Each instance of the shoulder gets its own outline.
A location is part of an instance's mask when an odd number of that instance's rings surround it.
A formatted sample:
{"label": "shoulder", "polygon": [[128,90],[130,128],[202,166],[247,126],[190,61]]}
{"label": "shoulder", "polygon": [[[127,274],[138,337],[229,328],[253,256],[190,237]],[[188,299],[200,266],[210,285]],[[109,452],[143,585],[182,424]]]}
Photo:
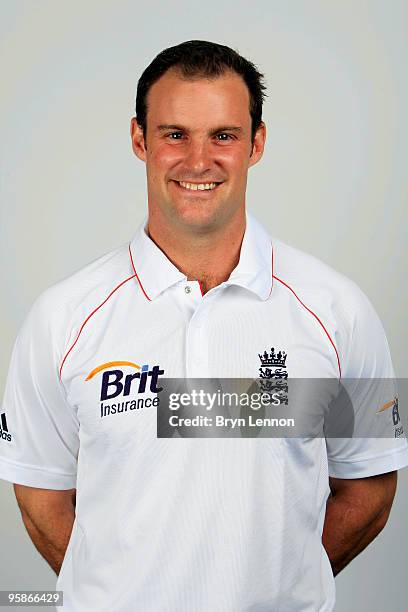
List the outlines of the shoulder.
{"label": "shoulder", "polygon": [[370,300],[355,282],[314,256],[291,246],[277,239],[273,239],[274,251],[274,282],[279,291],[290,292],[299,305],[311,310],[328,330],[338,349],[344,375],[351,371],[353,376],[361,375],[367,369],[363,367],[363,361],[367,362],[367,354],[371,351],[374,357],[388,352],[388,345],[382,324]]}
{"label": "shoulder", "polygon": [[25,320],[19,335],[29,334],[38,336],[43,335],[44,339],[50,339],[58,349],[58,353],[63,352],[72,335],[76,332],[79,324],[113,292],[118,290],[135,276],[128,252],[128,244],[125,244],[97,258],[79,270],[49,287],[39,295],[33,304],[28,315]]}
{"label": "shoulder", "polygon": [[322,309],[325,305],[331,308],[336,308],[340,314],[351,317],[359,311],[372,308],[367,296],[353,280],[336,270],[318,258],[312,255],[274,238],[273,242],[274,248],[274,280],[299,294],[299,297],[304,296],[317,305],[321,304]]}
{"label": "shoulder", "polygon": [[345,289],[349,295],[360,291],[356,283],[321,260],[310,254],[285,243],[279,239],[273,238],[274,252],[274,273],[276,277],[283,281],[308,291],[316,291],[325,289],[335,294],[342,294]]}

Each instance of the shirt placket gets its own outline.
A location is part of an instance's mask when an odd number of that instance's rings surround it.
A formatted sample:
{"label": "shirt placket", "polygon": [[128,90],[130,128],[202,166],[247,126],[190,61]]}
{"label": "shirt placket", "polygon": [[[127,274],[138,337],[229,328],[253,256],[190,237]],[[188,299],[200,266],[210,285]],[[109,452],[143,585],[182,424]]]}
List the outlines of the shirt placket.
{"label": "shirt placket", "polygon": [[184,283],[185,297],[189,300],[188,307],[190,316],[186,328],[185,374],[186,378],[207,378],[209,374],[208,327],[208,318],[211,304],[217,291],[214,289],[203,296],[198,281],[189,281]]}

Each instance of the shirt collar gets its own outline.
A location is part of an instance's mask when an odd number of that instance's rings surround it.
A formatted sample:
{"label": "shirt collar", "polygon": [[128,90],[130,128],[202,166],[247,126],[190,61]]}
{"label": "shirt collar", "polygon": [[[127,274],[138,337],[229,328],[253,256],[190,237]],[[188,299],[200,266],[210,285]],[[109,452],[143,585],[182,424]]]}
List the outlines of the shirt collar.
{"label": "shirt collar", "polygon": [[263,300],[265,300],[271,295],[273,279],[272,262],[272,244],[270,236],[263,226],[253,215],[246,211],[246,228],[241,247],[239,262],[224,285],[237,285],[247,289],[258,295]]}
{"label": "shirt collar", "polygon": [[[273,252],[271,239],[265,228],[253,215],[246,211],[246,227],[240,253],[240,258],[238,264],[231,274],[228,280],[224,282],[222,286],[236,285],[244,288],[258,295],[262,300],[266,300],[271,295],[273,280]],[[181,281],[186,281],[187,277],[174,265],[148,235],[146,230],[148,221],[146,217],[129,245],[129,249],[133,268],[141,288],[147,299],[154,300],[158,295],[171,286]]]}

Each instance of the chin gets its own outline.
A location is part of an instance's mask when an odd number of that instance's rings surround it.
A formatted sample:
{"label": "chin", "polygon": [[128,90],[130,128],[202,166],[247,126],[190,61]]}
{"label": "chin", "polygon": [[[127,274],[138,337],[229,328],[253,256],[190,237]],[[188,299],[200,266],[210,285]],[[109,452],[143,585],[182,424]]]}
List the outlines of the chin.
{"label": "chin", "polygon": [[201,202],[196,205],[193,203],[189,203],[189,205],[178,208],[174,210],[172,215],[177,224],[184,226],[186,228],[197,230],[209,230],[217,226],[220,216],[218,208],[206,206]]}

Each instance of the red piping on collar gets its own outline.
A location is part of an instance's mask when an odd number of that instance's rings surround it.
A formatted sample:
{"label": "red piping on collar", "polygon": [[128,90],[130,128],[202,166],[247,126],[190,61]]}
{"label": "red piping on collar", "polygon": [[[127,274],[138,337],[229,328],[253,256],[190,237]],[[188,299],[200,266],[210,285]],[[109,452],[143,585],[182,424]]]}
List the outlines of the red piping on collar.
{"label": "red piping on collar", "polygon": [[141,289],[148,301],[151,301],[151,299],[147,294],[144,288],[136,271],[133,260],[130,244],[129,245],[129,251],[131,262],[134,272],[139,284]]}

